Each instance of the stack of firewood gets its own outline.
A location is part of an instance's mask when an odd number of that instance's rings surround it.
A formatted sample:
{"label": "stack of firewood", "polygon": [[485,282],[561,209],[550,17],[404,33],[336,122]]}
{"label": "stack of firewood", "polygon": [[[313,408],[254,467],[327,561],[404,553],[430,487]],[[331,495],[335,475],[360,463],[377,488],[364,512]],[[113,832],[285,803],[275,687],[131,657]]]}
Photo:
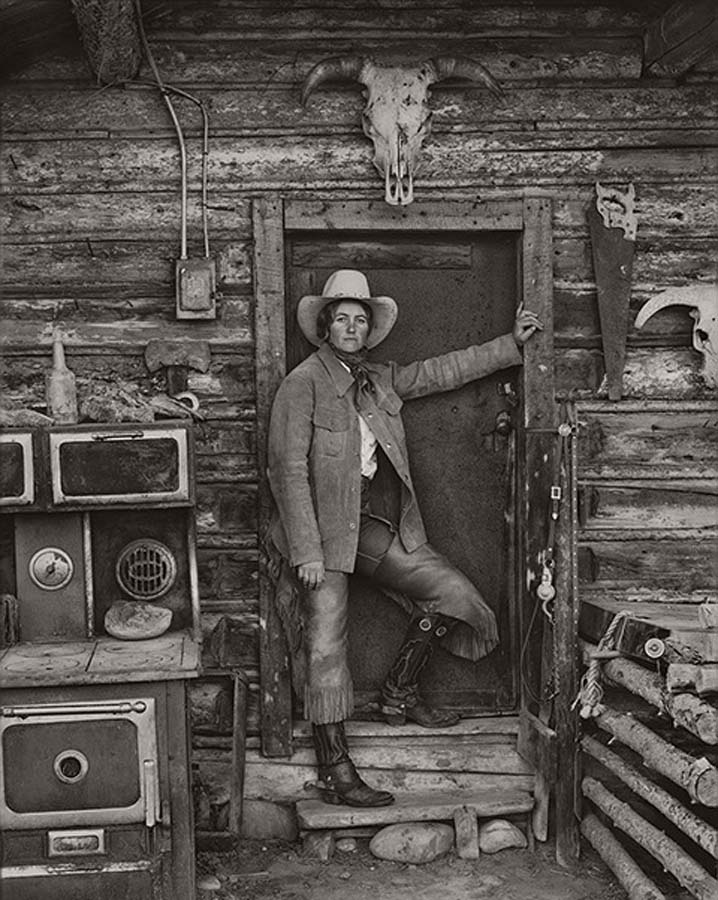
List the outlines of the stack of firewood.
{"label": "stack of firewood", "polygon": [[[588,718],[581,743],[585,776],[582,781],[583,809],[582,833],[620,880],[631,900],[661,900],[664,895],[638,864],[649,854],[698,900],[715,900],[718,896],[718,830],[714,825],[718,816],[718,701],[714,683],[716,663],[672,663],[651,669],[618,654],[601,662],[603,684],[612,689],[610,701],[605,697]],[[588,662],[596,647],[584,643],[584,658]],[[715,613],[715,604],[706,604],[705,617]],[[647,852],[635,854],[635,844]],[[705,627],[716,627],[712,619]],[[624,842],[625,835],[636,843]]]}

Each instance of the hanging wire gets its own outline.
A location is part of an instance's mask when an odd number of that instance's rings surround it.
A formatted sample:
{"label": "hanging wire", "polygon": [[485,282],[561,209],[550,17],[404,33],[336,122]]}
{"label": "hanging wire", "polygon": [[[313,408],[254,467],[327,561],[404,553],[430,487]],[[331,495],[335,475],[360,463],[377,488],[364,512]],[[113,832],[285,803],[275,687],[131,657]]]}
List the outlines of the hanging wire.
{"label": "hanging wire", "polygon": [[184,137],[180,123],[169,95],[169,91],[163,82],[149,45],[143,23],[141,5],[140,0],[135,0],[135,5],[138,21],[138,28],[143,47],[154,76],[156,84],[162,94],[165,103],[172,119],[178,138],[180,154],[181,176],[181,247],[180,256],[182,260],[187,259],[187,157]]}
{"label": "hanging wire", "polygon": [[[164,83],[162,90],[179,95],[195,103],[201,111],[203,122],[202,164],[201,177],[201,207],[204,253],[205,257],[209,259],[210,251],[208,224],[208,165],[209,143],[209,118],[206,104],[199,98],[182,89]],[[154,81],[135,80],[126,84],[154,88],[158,86]]]}

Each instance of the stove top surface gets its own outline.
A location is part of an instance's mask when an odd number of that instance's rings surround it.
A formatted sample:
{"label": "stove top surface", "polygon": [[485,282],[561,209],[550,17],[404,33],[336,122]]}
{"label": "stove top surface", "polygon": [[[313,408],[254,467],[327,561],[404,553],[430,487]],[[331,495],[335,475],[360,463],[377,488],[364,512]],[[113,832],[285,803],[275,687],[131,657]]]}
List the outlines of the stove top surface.
{"label": "stove top surface", "polygon": [[105,637],[72,642],[54,643],[22,643],[0,650],[0,682],[6,687],[28,687],[57,684],[81,684],[119,682],[135,682],[194,678],[199,674],[200,646],[188,632],[172,632],[153,639],[134,641],[123,641]]}

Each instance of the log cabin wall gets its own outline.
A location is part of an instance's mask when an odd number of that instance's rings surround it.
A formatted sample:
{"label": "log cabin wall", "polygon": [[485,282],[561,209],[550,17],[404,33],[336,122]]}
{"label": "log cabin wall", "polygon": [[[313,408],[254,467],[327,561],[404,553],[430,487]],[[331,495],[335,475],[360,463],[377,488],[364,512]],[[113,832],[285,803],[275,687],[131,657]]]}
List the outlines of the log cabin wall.
{"label": "log cabin wall", "polygon": [[[636,185],[638,224],[630,318],[658,290],[714,279],[716,243],[716,54],[704,56],[679,78],[643,73],[643,30],[671,4],[664,2],[487,3],[329,0],[202,2],[155,3],[145,26],[163,80],[202,98],[210,112],[209,198],[211,251],[218,263],[220,296],[216,321],[183,323],[174,317],[174,262],[179,254],[179,162],[175,133],[145,63],[136,85],[99,87],[78,45],[53,47],[8,75],[2,83],[2,296],[0,306],[4,402],[42,410],[53,324],[66,334],[68,363],[77,375],[81,399],[98,383],[120,384],[128,394],[149,396],[163,384],[144,367],[144,348],[152,337],[207,339],[212,356],[209,372],[188,377],[205,417],[198,427],[198,540],[203,628],[208,635],[224,614],[236,622],[241,663],[256,690],[258,609],[252,200],[270,193],[306,199],[383,198],[383,183],[371,164],[372,147],[361,131],[362,93],[351,85],[324,86],[301,108],[298,88],[312,64],[331,55],[354,53],[416,62],[440,54],[464,54],[482,62],[505,88],[501,101],[479,86],[440,84],[432,88],[433,128],[415,186],[417,199],[465,200],[544,194],[553,204],[556,384],[588,401],[595,444],[588,446],[584,483],[593,500],[580,537],[583,582],[690,592],[706,586],[717,537],[701,481],[716,469],[707,427],[716,429],[710,391],[700,376],[701,356],[690,347],[691,320],[684,308],[672,308],[629,334],[623,401],[606,404],[601,343],[586,213],[596,183]],[[188,140],[190,250],[200,254],[200,119],[191,102],[176,101]],[[251,708],[250,733],[256,733],[256,708]]]}

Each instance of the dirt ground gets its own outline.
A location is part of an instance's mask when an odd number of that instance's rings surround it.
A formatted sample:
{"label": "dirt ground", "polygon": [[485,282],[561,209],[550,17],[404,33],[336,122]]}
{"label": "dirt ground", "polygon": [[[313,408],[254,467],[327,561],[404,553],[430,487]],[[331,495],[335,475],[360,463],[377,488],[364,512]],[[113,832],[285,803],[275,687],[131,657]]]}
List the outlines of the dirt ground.
{"label": "dirt ground", "polygon": [[[483,854],[479,861],[460,860],[453,852],[434,862],[422,865],[411,865],[382,861],[372,856],[368,848],[368,839],[357,839],[357,850],[350,852],[337,850],[330,862],[303,857],[300,844],[276,842],[242,841],[235,851],[228,853],[199,853],[197,866],[198,900],[625,900],[625,893],[599,858],[588,848],[574,869],[564,869],[556,863],[552,845],[538,845],[535,852],[508,850],[492,855]],[[650,873],[669,900],[689,900],[689,894],[673,889],[658,870]]]}

